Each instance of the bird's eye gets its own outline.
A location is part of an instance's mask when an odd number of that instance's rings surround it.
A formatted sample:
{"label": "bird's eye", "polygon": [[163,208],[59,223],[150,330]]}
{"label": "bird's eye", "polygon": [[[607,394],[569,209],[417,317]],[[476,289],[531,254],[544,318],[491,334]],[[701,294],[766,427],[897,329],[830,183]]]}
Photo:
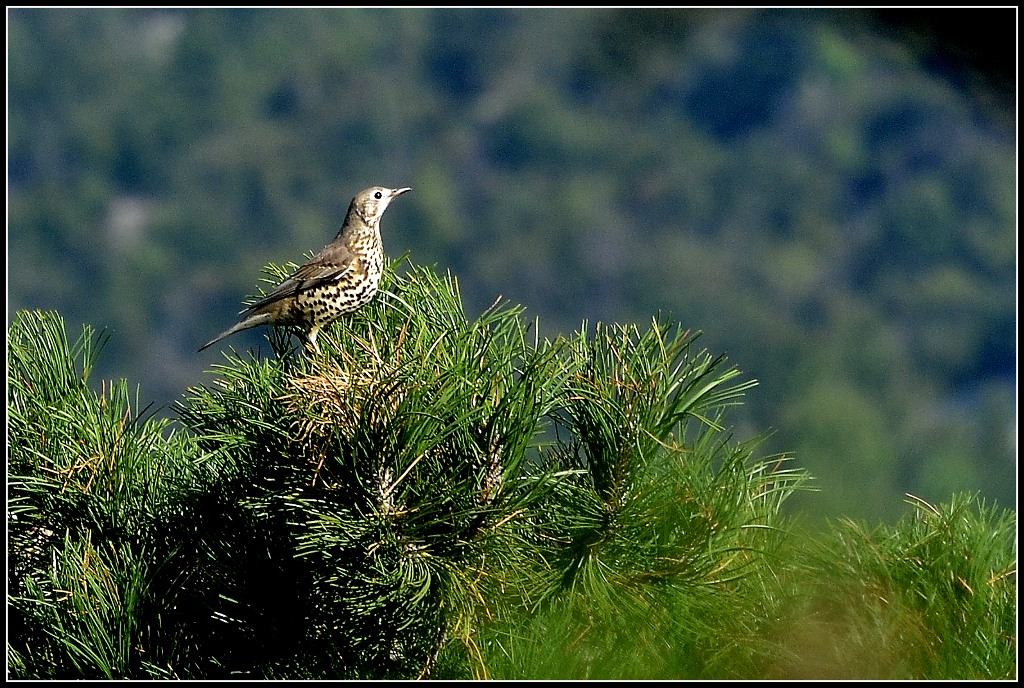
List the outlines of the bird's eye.
{"label": "bird's eye", "polygon": [[378,191],[377,190],[374,194],[374,198],[379,200],[380,199],[382,198],[382,192]]}

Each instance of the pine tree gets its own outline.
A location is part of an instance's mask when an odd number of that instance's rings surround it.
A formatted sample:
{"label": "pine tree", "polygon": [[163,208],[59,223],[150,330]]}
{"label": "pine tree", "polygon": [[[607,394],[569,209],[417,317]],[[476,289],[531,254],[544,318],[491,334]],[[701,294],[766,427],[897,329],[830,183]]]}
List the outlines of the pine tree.
{"label": "pine tree", "polygon": [[[92,388],[89,376],[105,337],[86,327],[73,345],[56,313],[20,312],[9,330],[9,672],[15,678],[588,678],[745,677],[787,673],[777,624],[796,593],[781,554],[787,535],[782,505],[807,479],[782,456],[756,458],[758,440],[736,441],[726,426],[726,413],[754,383],[696,344],[697,335],[656,319],[649,328],[599,325],[545,341],[522,318],[522,309],[498,302],[475,320],[466,318],[455,279],[421,267],[392,265],[377,300],[320,335],[321,356],[295,349],[288,331],[270,331],[271,355],[227,353],[211,385],[190,389],[177,408],[177,423],[147,415],[123,382]],[[270,283],[290,271],[270,266]]]}

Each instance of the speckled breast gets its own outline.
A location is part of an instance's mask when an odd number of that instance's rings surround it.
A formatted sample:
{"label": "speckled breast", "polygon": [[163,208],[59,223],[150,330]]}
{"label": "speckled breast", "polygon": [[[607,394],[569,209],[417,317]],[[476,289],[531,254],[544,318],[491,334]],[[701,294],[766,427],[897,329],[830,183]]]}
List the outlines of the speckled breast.
{"label": "speckled breast", "polygon": [[382,272],[382,260],[370,260],[363,261],[362,269],[350,271],[340,280],[322,285],[297,295],[297,308],[302,314],[302,320],[310,323],[325,324],[370,302],[377,292]]}

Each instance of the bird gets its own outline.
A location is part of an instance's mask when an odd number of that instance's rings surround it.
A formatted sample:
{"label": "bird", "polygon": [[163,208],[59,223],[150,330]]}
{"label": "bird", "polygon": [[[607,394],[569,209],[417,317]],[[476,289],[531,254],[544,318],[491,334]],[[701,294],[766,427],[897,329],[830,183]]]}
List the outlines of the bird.
{"label": "bird", "polygon": [[412,189],[372,186],[358,193],[350,203],[344,222],[333,241],[268,294],[239,312],[245,315],[236,323],[199,348],[198,353],[236,332],[263,325],[276,326],[297,326],[306,328],[306,343],[318,354],[317,336],[320,330],[341,316],[356,310],[371,301],[377,292],[384,265],[384,253],[379,226],[382,215],[393,200]]}

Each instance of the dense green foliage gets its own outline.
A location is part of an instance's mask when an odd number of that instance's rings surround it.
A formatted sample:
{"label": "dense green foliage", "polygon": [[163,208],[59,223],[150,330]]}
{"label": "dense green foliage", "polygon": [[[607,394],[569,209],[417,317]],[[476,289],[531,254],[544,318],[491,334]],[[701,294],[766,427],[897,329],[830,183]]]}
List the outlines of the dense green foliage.
{"label": "dense green foliage", "polygon": [[[384,221],[385,247],[459,273],[471,313],[480,313],[499,295],[531,306],[550,337],[575,330],[581,320],[643,324],[655,312],[705,332],[707,346],[727,353],[763,385],[741,412],[740,428],[773,428],[769,451],[792,450],[817,478],[821,491],[792,500],[816,511],[892,520],[906,491],[937,501],[957,490],[978,490],[1006,505],[1014,502],[1015,247],[1016,183],[1012,105],[946,77],[947,66],[927,64],[895,37],[876,34],[857,12],[689,10],[122,10],[22,9],[9,11],[9,296],[12,309],[43,308],[117,332],[100,364],[105,376],[137,380],[165,409],[210,363],[193,350],[230,321],[263,263],[295,259],[329,241],[351,195],[370,183],[413,186],[414,193]],[[1013,60],[1014,10],[962,14],[964,24],[987,23],[994,49],[1005,40]]]}
{"label": "dense green foliage", "polygon": [[[750,678],[754,677],[1007,678],[1016,672],[1013,636],[1015,587],[1012,513],[959,497],[939,508],[922,503],[913,519],[873,531],[851,522],[818,543],[790,535],[780,507],[806,480],[783,456],[757,457],[757,442],[736,442],[727,426],[727,412],[752,385],[720,357],[696,348],[694,334],[658,320],[646,328],[597,325],[568,337],[541,340],[516,309],[497,303],[478,318],[466,318],[455,280],[412,265],[402,275],[389,268],[379,298],[321,335],[322,356],[294,350],[288,332],[271,332],[272,357],[228,354],[211,386],[193,388],[178,406],[180,429],[140,412],[123,381],[95,391],[89,385],[103,338],[87,327],[73,344],[53,312],[22,311],[9,329],[9,668],[14,678]],[[272,267],[269,283],[288,271]]]}

